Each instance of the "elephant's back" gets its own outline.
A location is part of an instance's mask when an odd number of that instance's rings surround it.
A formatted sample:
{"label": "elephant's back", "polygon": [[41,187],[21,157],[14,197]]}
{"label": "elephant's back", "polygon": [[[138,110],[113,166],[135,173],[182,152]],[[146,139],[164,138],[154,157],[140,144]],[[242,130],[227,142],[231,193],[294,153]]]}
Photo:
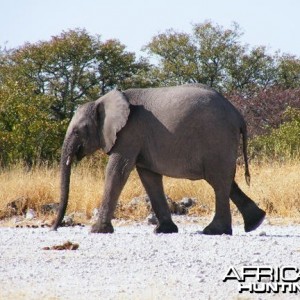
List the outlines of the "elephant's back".
{"label": "elephant's back", "polygon": [[204,103],[209,100],[212,94],[218,94],[216,91],[204,85],[200,85],[184,85],[171,87],[149,88],[134,89],[130,89],[123,91],[131,105],[142,105],[148,108],[155,108],[158,106],[173,106],[177,104],[184,106],[191,105],[191,102],[195,103],[199,102]]}
{"label": "elephant's back", "polygon": [[174,87],[151,88],[141,89],[130,89],[124,92],[131,105],[139,106],[146,110],[152,114],[163,123],[176,125],[181,122],[186,122],[191,119],[194,125],[195,119],[193,118],[197,118],[199,124],[213,121],[222,123],[223,125],[229,122],[238,127],[240,123],[244,122],[242,116],[230,102],[215,90],[207,86],[200,84],[188,84]]}

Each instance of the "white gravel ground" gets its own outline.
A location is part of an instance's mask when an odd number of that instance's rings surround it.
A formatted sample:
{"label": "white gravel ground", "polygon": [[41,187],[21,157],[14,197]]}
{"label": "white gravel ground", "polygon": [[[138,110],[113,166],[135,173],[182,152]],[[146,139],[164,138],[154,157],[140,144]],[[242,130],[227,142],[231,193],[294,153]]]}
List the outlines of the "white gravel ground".
{"label": "white gravel ground", "polygon": [[[271,226],[267,221],[256,231],[246,234],[241,225],[234,225],[234,236],[206,236],[201,234],[203,223],[182,221],[178,216],[175,220],[179,227],[179,234],[159,235],[153,234],[153,226],[143,224],[115,225],[115,234],[89,234],[89,227],[75,227],[61,228],[56,232],[51,232],[46,228],[31,229],[25,228],[0,228],[0,299],[133,299],[269,299],[299,299],[300,295],[286,293],[274,294],[255,294],[246,292],[239,294],[237,281],[222,282],[231,265],[238,270],[243,266],[257,266],[266,265],[276,267],[287,265],[300,268],[300,225]],[[50,251],[42,250],[43,247],[61,244],[69,240],[80,245],[78,250]]]}

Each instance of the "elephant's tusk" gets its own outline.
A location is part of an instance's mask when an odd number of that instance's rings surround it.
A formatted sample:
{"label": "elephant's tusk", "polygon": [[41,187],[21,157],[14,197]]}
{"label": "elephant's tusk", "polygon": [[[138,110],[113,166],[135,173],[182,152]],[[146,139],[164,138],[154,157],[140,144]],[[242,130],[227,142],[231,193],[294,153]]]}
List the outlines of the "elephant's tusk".
{"label": "elephant's tusk", "polygon": [[67,166],[71,164],[71,156],[68,156],[66,163]]}

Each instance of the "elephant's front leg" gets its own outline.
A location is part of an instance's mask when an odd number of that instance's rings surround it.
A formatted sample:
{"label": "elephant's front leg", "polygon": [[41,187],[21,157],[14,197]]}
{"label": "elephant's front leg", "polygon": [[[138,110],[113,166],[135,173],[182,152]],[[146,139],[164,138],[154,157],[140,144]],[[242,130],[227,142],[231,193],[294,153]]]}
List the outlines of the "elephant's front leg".
{"label": "elephant's front leg", "polygon": [[113,233],[114,231],[111,221],[113,217],[117,202],[123,188],[135,164],[130,160],[124,158],[118,154],[111,154],[106,170],[105,182],[104,193],[102,201],[99,208],[99,216],[97,222],[92,226],[91,233]]}

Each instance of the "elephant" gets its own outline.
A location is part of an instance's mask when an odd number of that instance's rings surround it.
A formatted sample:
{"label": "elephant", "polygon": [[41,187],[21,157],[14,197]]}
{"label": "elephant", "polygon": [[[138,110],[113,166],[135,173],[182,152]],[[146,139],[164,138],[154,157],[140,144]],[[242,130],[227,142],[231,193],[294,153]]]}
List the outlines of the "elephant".
{"label": "elephant", "polygon": [[62,147],[61,162],[61,194],[58,215],[51,229],[57,230],[62,221],[67,207],[72,163],[101,149],[109,156],[105,174],[104,192],[99,209],[99,217],[91,228],[91,233],[113,233],[112,220],[119,196],[131,172],[135,168],[149,198],[158,221],[155,233],[177,233],[178,228],[172,220],[170,211],[165,196],[162,180],[163,176],[193,180],[204,179],[211,185],[215,193],[215,212],[211,222],[203,229],[203,234],[215,235],[232,234],[232,221],[230,209],[230,198],[242,214],[246,233],[255,229],[264,221],[265,213],[240,189],[235,180],[236,164],[241,135],[242,140],[246,182],[250,182],[250,176],[247,153],[247,129],[245,120],[229,100],[213,89],[205,85],[197,84],[188,84],[178,86],[153,88],[134,88],[123,91],[113,90],[96,100],[79,106],[68,127]]}

